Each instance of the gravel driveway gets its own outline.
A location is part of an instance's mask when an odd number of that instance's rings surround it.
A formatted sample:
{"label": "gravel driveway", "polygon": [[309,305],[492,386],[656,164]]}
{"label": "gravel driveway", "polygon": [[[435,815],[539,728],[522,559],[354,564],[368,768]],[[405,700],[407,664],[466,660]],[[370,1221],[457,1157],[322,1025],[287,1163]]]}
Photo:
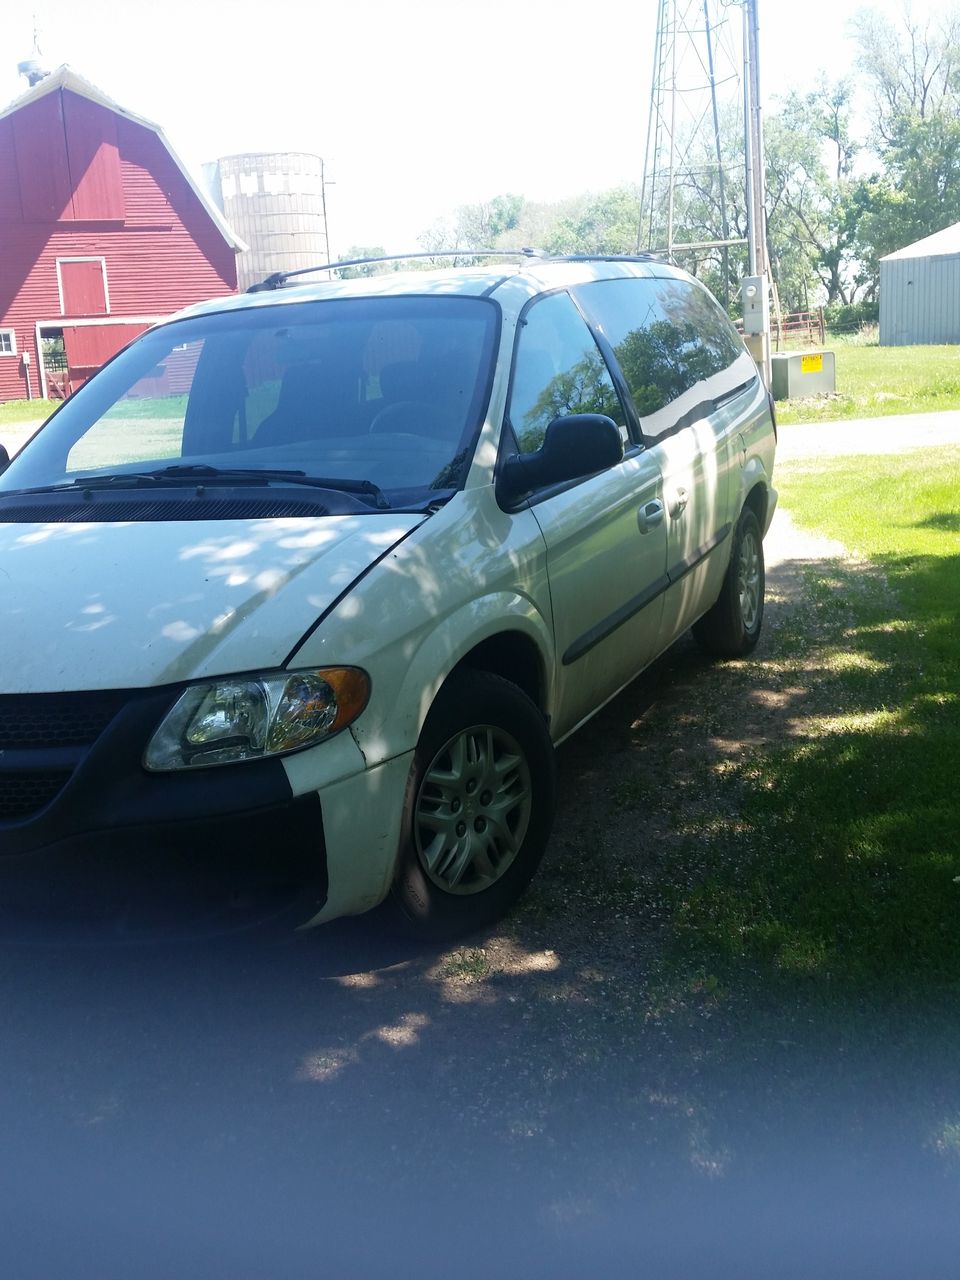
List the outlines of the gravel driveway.
{"label": "gravel driveway", "polygon": [[808,424],[787,424],[779,427],[778,460],[784,463],[798,457],[896,453],[905,448],[918,448],[960,443],[960,411],[944,411],[926,414],[897,415],[878,418]]}
{"label": "gravel driveway", "polygon": [[[928,1081],[903,1075],[886,1027],[865,1046],[821,1049],[817,1027],[797,1027],[781,1045],[757,1041],[745,1016],[736,1069],[725,1060],[716,1016],[700,991],[672,989],[657,967],[669,922],[664,889],[697,874],[684,828],[716,793],[725,763],[804,731],[811,694],[803,663],[784,659],[799,634],[814,657],[818,640],[804,600],[803,565],[844,555],[838,544],[802,533],[781,510],[768,538],[768,616],[759,650],[745,662],[710,665],[686,638],[560,750],[561,807],[544,870],[518,913],[501,928],[450,951],[421,950],[394,940],[374,914],[279,943],[248,941],[160,947],[63,946],[26,933],[0,947],[0,1134],[0,1225],[5,1273],[18,1280],[58,1277],[298,1280],[308,1277],[527,1278],[775,1276],[886,1280],[956,1274],[958,1182],[899,1118]],[[903,421],[782,429],[782,456],[794,457],[830,432],[833,443],[902,438]],[[928,1059],[960,1087],[955,1064],[938,1064],[933,1040]]]}
{"label": "gravel driveway", "polygon": [[4,446],[11,457],[16,453],[39,426],[40,422],[21,423],[6,425],[0,423],[0,445]]}

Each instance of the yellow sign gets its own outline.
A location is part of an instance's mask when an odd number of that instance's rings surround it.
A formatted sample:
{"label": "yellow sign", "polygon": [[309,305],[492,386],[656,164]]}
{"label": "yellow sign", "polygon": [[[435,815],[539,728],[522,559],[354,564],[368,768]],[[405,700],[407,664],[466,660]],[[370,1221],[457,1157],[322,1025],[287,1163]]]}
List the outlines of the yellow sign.
{"label": "yellow sign", "polygon": [[823,354],[801,355],[801,374],[822,372],[823,368]]}

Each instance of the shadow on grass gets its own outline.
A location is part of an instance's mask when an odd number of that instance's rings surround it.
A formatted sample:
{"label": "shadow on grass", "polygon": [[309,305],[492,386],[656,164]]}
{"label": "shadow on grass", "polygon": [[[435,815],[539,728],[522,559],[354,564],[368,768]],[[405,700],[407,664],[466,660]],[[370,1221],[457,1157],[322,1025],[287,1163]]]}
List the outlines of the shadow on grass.
{"label": "shadow on grass", "polygon": [[960,532],[960,515],[954,512],[943,512],[934,514],[914,527],[925,528],[930,528],[947,532]]}
{"label": "shadow on grass", "polygon": [[638,1259],[658,1275],[919,1275],[955,1219],[960,1149],[960,1028],[956,915],[957,691],[946,622],[904,618],[893,586],[947,600],[957,563],[885,565],[886,579],[827,562],[807,567],[802,598],[774,605],[762,645],[750,659],[717,668],[684,641],[560,751],[561,806],[551,851],[532,892],[502,930],[440,953],[393,940],[376,917],[340,922],[283,944],[67,951],[55,947],[0,950],[4,1239],[8,1263],[17,1276],[70,1274],[79,1255],[98,1276],[136,1275],[308,1275],[321,1257],[332,1275],[479,1275],[636,1275]]}
{"label": "shadow on grass", "polygon": [[[713,764],[714,801],[685,825],[679,860],[698,859],[702,875],[667,892],[674,912],[656,984],[667,1018],[692,1028],[711,1083],[701,1098],[715,1125],[736,1147],[754,1123],[737,1116],[731,1100],[749,1101],[751,1079],[777,1091],[779,1102],[766,1098],[753,1114],[788,1124],[807,1105],[830,1117],[838,1133],[913,1131],[931,1152],[957,1153],[957,1058],[960,1053],[958,910],[960,903],[960,728],[957,715],[960,687],[955,620],[960,599],[960,557],[884,560],[880,573],[833,564],[808,566],[802,627],[785,626],[775,647],[788,693],[781,706],[787,742]],[[709,1016],[710,1031],[696,1036],[697,1018]],[[753,674],[765,680],[762,659]]]}
{"label": "shadow on grass", "polygon": [[[883,580],[850,569],[812,570],[809,599],[825,630],[815,656],[802,665],[809,692],[803,723],[792,725],[793,744],[742,763],[730,779],[739,794],[738,819],[747,854],[708,880],[682,908],[683,927],[694,932],[693,947],[717,950],[717,959],[750,958],[781,976],[791,972],[821,979],[835,993],[856,989],[875,1002],[885,993],[911,1000],[936,991],[946,994],[960,986],[960,951],[957,947],[960,861],[960,724],[960,654],[955,622],[960,596],[960,557],[883,561]],[[918,611],[903,618],[898,600],[912,600]]]}

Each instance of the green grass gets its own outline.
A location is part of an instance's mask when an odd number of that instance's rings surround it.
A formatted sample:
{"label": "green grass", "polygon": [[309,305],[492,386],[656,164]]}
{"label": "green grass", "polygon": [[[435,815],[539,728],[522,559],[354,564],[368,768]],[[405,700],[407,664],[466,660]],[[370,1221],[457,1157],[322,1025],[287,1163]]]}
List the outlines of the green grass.
{"label": "green grass", "polygon": [[[121,412],[124,419],[148,419],[173,418],[182,421],[186,409],[187,397],[183,395],[126,400],[122,404],[122,410],[115,411],[115,417]],[[62,402],[41,399],[0,402],[0,426],[45,420]]]}
{"label": "green grass", "polygon": [[0,402],[0,426],[23,423],[40,422],[50,415],[62,402],[42,399]]}
{"label": "green grass", "polygon": [[784,468],[777,474],[783,501],[800,524],[837,538],[869,559],[862,568],[824,564],[807,571],[807,607],[819,637],[816,653],[808,652],[805,675],[819,713],[792,746],[754,754],[738,767],[731,781],[739,797],[737,858],[722,860],[698,887],[679,902],[675,958],[681,972],[716,974],[721,988],[806,991],[850,1013],[891,1000],[902,1007],[917,1007],[934,994],[960,991],[958,915],[960,904],[960,633],[960,448],[888,458],[845,460]]}
{"label": "green grass", "polygon": [[960,408],[960,346],[881,347],[877,345],[863,345],[854,340],[836,341],[828,339],[827,348],[836,351],[837,392],[836,396],[780,401],[777,405],[778,420],[784,423],[826,421]]}
{"label": "green grass", "polygon": [[104,414],[105,419],[114,418],[126,421],[145,419],[153,421],[159,419],[172,419],[182,423],[187,410],[187,394],[136,398],[126,398]]}
{"label": "green grass", "polygon": [[[187,394],[123,400],[116,408],[105,415],[127,421],[168,419],[182,422],[186,412]],[[50,415],[62,402],[40,399],[0,402],[0,428],[25,423],[40,422]],[[247,413],[249,426],[253,428],[276,408],[280,382],[263,382],[255,387],[248,398]]]}
{"label": "green grass", "polygon": [[437,969],[437,977],[464,982],[479,982],[490,974],[491,967],[484,948],[472,948],[463,948],[447,954],[443,959]]}

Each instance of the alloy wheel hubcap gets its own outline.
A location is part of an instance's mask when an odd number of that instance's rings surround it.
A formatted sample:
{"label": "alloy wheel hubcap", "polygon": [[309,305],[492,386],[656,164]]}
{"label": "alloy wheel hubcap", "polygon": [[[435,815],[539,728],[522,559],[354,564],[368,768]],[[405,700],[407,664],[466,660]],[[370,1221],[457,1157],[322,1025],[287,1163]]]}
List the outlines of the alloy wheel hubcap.
{"label": "alloy wheel hubcap", "polygon": [[482,892],[502,877],[517,857],[528,829],[532,807],[532,788],[529,767],[516,739],[497,726],[474,726],[456,733],[437,753],[426,772],[417,797],[414,816],[415,847],[421,864],[428,878],[446,892],[464,895]]}
{"label": "alloy wheel hubcap", "polygon": [[758,623],[761,595],[761,565],[759,548],[755,534],[751,530],[744,535],[741,544],[738,568],[738,588],[742,623],[747,632],[753,631]]}

